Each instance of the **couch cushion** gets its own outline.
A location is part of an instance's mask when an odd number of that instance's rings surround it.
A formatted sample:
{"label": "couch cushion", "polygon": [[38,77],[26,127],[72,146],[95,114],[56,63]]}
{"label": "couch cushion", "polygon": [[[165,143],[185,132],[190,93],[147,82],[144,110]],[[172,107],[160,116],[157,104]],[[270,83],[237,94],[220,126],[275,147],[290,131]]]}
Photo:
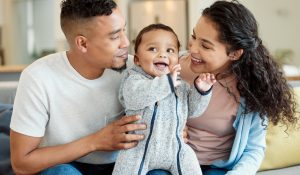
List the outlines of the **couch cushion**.
{"label": "couch cushion", "polygon": [[[267,131],[266,142],[267,142],[267,146],[264,160],[260,168],[260,171],[264,170],[275,169],[291,166],[296,165],[300,165],[300,134],[299,130],[290,130],[286,132],[288,133],[285,132],[286,128],[285,126],[274,126],[270,124]],[[296,100],[297,104],[300,104],[300,87],[295,87],[294,90],[296,96]],[[298,112],[299,110],[300,109],[298,105]]]}
{"label": "couch cushion", "polygon": [[298,166],[296,166],[285,168],[275,170],[271,170],[259,172],[258,171],[257,175],[299,175],[300,169],[300,165]]}
{"label": "couch cushion", "polygon": [[10,150],[9,141],[10,143],[9,134],[10,129],[9,126],[13,108],[11,104],[2,104],[0,103],[0,147],[0,174],[3,175],[3,174],[8,175],[12,175],[13,173],[10,161]]}
{"label": "couch cushion", "polygon": [[18,84],[18,82],[16,81],[0,81],[0,103],[13,104],[17,88]]}

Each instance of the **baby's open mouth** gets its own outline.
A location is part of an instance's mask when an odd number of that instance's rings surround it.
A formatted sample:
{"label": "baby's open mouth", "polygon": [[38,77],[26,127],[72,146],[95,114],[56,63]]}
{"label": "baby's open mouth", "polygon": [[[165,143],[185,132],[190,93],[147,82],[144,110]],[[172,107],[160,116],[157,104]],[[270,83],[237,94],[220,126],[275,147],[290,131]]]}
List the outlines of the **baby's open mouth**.
{"label": "baby's open mouth", "polygon": [[154,63],[155,66],[158,70],[163,71],[167,68],[168,68],[169,65],[167,63],[163,62],[158,62]]}

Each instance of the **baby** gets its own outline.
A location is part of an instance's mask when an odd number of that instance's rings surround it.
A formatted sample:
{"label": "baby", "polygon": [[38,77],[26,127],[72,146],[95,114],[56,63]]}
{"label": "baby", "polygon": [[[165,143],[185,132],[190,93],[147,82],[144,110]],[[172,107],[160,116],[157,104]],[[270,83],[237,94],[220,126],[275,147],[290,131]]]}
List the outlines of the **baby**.
{"label": "baby", "polygon": [[147,124],[147,130],[140,133],[145,135],[145,139],[139,142],[136,147],[126,150],[120,151],[113,171],[113,175],[145,175],[150,171],[156,169],[162,169],[168,171],[174,175],[202,175],[201,169],[195,154],[191,148],[184,142],[182,135],[187,118],[200,116],[205,110],[208,105],[211,95],[210,93],[212,86],[216,81],[214,75],[207,73],[201,74],[196,78],[192,87],[185,83],[181,82],[177,79],[181,69],[178,63],[178,55],[180,44],[174,31],[168,26],[161,24],[153,24],[146,27],[138,34],[135,46],[134,67],[126,71],[122,80],[119,96],[120,101],[124,107],[127,115],[141,115],[142,118],[140,122]]}

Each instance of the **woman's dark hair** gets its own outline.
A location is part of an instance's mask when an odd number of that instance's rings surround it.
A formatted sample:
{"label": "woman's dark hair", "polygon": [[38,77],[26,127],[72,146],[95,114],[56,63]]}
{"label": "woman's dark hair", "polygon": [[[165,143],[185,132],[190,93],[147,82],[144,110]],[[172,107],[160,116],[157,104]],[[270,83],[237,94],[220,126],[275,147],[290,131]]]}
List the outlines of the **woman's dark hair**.
{"label": "woman's dark hair", "polygon": [[245,7],[236,0],[230,2],[226,1],[217,1],[208,8],[204,10],[202,16],[214,23],[216,28],[219,32],[219,40],[227,46],[227,54],[235,50],[243,49],[243,53],[239,60],[234,61],[231,67],[231,71],[237,78],[237,88],[239,91],[241,96],[245,98],[246,112],[258,112],[261,117],[266,115],[275,126],[280,122],[288,126],[297,122],[296,111],[296,104],[294,100],[294,96],[282,72],[279,67],[263,44],[258,34],[258,28],[257,23],[252,13]]}
{"label": "woman's dark hair", "polygon": [[174,34],[177,40],[177,45],[179,49],[180,47],[180,43],[176,34],[172,28],[166,25],[158,23],[159,24],[153,24],[149,25],[141,30],[137,36],[135,42],[134,50],[136,54],[138,49],[138,48],[142,40],[143,35],[148,32],[156,30],[162,30],[170,32]]}
{"label": "woman's dark hair", "polygon": [[61,12],[60,16],[61,22],[61,27],[64,33],[69,32],[68,30],[73,29],[71,28],[73,27],[68,25],[73,25],[74,23],[79,22],[83,20],[87,20],[97,16],[107,16],[111,14],[112,14],[113,9],[117,7],[116,3],[112,0],[63,0],[61,3]]}

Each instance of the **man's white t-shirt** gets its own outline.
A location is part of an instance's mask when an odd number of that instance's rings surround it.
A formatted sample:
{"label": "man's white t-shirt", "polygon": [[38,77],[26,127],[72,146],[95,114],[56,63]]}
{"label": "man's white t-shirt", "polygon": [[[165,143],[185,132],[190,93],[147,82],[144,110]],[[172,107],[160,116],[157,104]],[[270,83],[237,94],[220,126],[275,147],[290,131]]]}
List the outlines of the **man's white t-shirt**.
{"label": "man's white t-shirt", "polygon": [[[17,132],[28,136],[37,137],[43,137],[40,147],[49,146],[53,146],[68,143],[98,131],[107,124],[114,120],[123,113],[123,109],[118,100],[118,93],[120,84],[121,74],[107,68],[100,78],[93,80],[84,79],[70,64],[65,51],[47,56],[36,61],[28,67],[22,72],[16,95],[10,128]],[[104,164],[114,162],[116,157],[116,152],[102,152],[98,151],[85,156],[78,160],[80,162],[95,164]]]}

